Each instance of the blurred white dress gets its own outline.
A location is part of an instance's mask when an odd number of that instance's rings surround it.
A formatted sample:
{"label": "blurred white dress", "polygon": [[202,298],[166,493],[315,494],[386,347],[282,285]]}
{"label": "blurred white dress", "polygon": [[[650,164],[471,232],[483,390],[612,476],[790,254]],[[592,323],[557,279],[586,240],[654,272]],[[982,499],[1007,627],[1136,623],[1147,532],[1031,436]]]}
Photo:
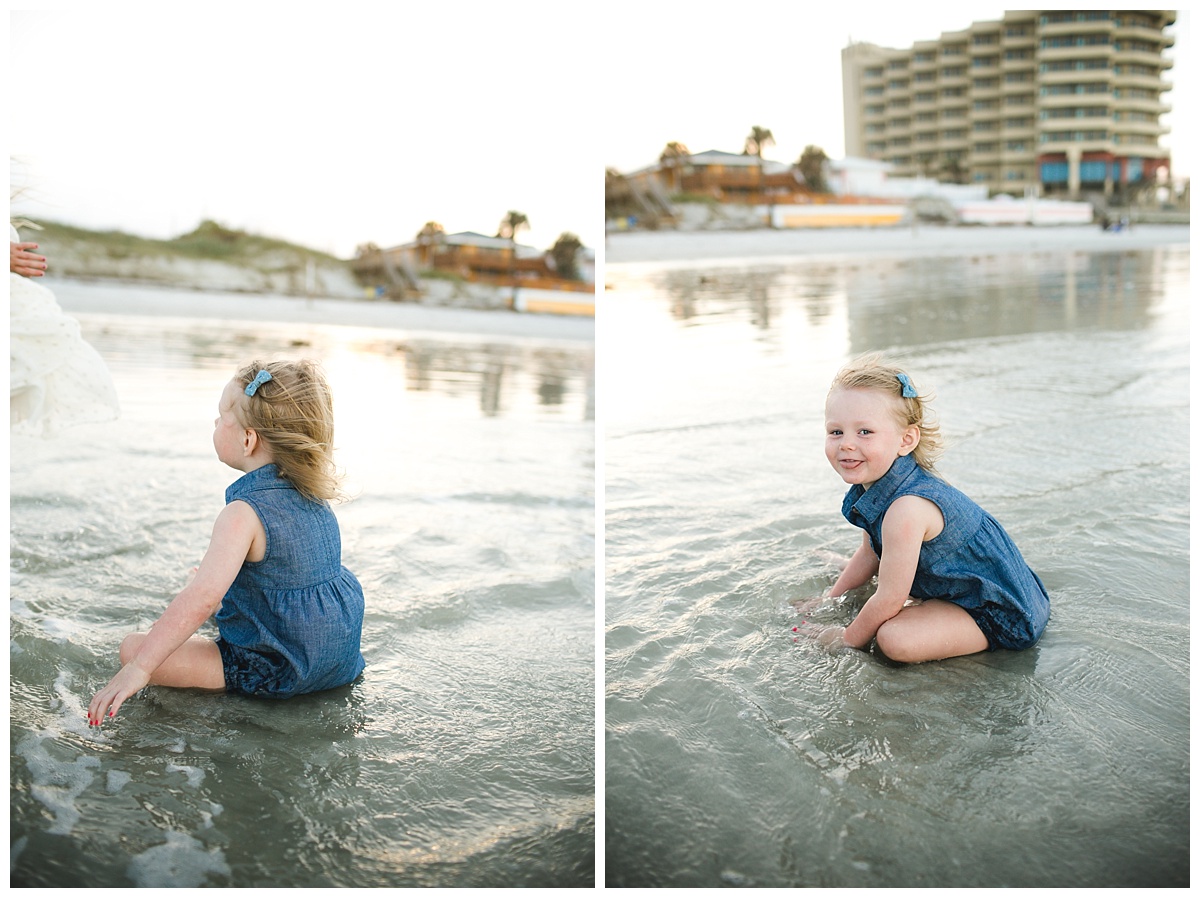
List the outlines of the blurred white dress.
{"label": "blurred white dress", "polygon": [[[52,435],[65,426],[109,420],[118,416],[119,405],[112,377],[97,351],[82,339],[78,322],[63,312],[51,291],[30,279],[10,272],[10,427],[14,433]],[[11,242],[20,242],[16,230],[10,225]]]}

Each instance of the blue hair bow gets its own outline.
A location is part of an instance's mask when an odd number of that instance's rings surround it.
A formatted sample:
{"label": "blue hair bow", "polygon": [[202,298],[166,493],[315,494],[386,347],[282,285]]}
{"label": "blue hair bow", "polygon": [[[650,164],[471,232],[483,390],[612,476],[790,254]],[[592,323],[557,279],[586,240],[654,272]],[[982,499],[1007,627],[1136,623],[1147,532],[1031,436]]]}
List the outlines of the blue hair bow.
{"label": "blue hair bow", "polygon": [[905,398],[917,398],[919,394],[912,384],[906,373],[898,373],[896,376],[902,387],[902,396]]}
{"label": "blue hair bow", "polygon": [[244,391],[246,396],[253,397],[261,385],[273,379],[267,370],[264,369],[259,371],[253,380],[246,386]]}

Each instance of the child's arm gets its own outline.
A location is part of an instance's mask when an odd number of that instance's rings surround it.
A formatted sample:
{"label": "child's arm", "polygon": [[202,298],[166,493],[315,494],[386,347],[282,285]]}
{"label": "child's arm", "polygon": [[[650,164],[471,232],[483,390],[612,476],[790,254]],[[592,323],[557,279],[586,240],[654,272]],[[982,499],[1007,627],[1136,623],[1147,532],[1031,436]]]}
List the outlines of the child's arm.
{"label": "child's arm", "polygon": [[107,713],[112,717],[125,700],[146,686],[157,668],[194,634],[197,629],[214,613],[247,557],[255,540],[263,537],[262,525],[253,509],[245,502],[235,501],[225,507],[216,520],[209,547],[194,577],[172,601],[138,647],[137,654],[126,663],[108,685],[94,696],[89,706],[89,721],[99,724]]}
{"label": "child's arm", "polygon": [[819,605],[827,598],[843,596],[847,592],[866,583],[877,573],[879,561],[870,543],[869,536],[864,532],[862,542],[851,558],[847,560],[834,586],[826,593],[820,596],[792,600],[793,605],[798,613],[806,614]]}
{"label": "child's arm", "polygon": [[909,599],[922,543],[942,531],[943,519],[938,506],[926,499],[915,496],[904,496],[893,502],[885,514],[882,532],[884,551],[879,561],[877,589],[842,635],[845,644],[859,649],[868,644],[882,624],[896,615]]}
{"label": "child's arm", "polygon": [[842,596],[849,591],[865,584],[879,571],[880,562],[870,543],[869,535],[864,531],[861,544],[844,568],[835,584],[830,591],[830,596]]}

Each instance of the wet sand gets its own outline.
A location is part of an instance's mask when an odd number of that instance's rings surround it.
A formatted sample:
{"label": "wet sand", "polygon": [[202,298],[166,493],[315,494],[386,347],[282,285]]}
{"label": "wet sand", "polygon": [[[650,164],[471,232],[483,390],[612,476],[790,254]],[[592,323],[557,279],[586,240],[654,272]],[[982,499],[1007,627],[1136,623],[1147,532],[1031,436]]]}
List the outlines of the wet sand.
{"label": "wet sand", "polygon": [[926,256],[991,255],[1010,253],[1029,253],[1126,251],[1190,242],[1190,227],[1182,225],[1138,225],[1121,232],[1103,232],[1098,226],[1010,227],[947,227],[924,225],[913,227],[810,230],[764,230],[725,232],[645,232],[608,234],[605,244],[605,263],[682,262],[699,260],[741,262],[750,257],[759,260],[770,257]]}
{"label": "wet sand", "polygon": [[595,319],[584,317],[434,307],[384,301],[313,299],[253,294],[189,291],[170,288],[46,278],[41,283],[53,292],[62,308],[70,314],[120,314],[234,321],[263,321],[374,327],[431,334],[559,340],[594,340]]}

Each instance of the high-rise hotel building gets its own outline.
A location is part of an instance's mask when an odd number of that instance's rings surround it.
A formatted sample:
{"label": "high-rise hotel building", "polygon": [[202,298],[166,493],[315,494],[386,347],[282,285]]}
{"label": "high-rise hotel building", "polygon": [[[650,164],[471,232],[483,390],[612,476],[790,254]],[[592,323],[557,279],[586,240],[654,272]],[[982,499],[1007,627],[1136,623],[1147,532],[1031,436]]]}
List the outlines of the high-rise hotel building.
{"label": "high-rise hotel building", "polygon": [[992,191],[1022,195],[1031,188],[1045,195],[1113,194],[1154,180],[1160,167],[1169,167],[1169,154],[1158,145],[1166,130],[1159,118],[1171,108],[1162,99],[1171,86],[1163,76],[1173,63],[1163,52],[1174,44],[1164,29],[1175,22],[1174,10],[1076,11],[1006,11],[1002,20],[980,22],[900,50],[853,42],[842,51],[846,154],[889,162],[895,176],[926,176],[988,186]]}

